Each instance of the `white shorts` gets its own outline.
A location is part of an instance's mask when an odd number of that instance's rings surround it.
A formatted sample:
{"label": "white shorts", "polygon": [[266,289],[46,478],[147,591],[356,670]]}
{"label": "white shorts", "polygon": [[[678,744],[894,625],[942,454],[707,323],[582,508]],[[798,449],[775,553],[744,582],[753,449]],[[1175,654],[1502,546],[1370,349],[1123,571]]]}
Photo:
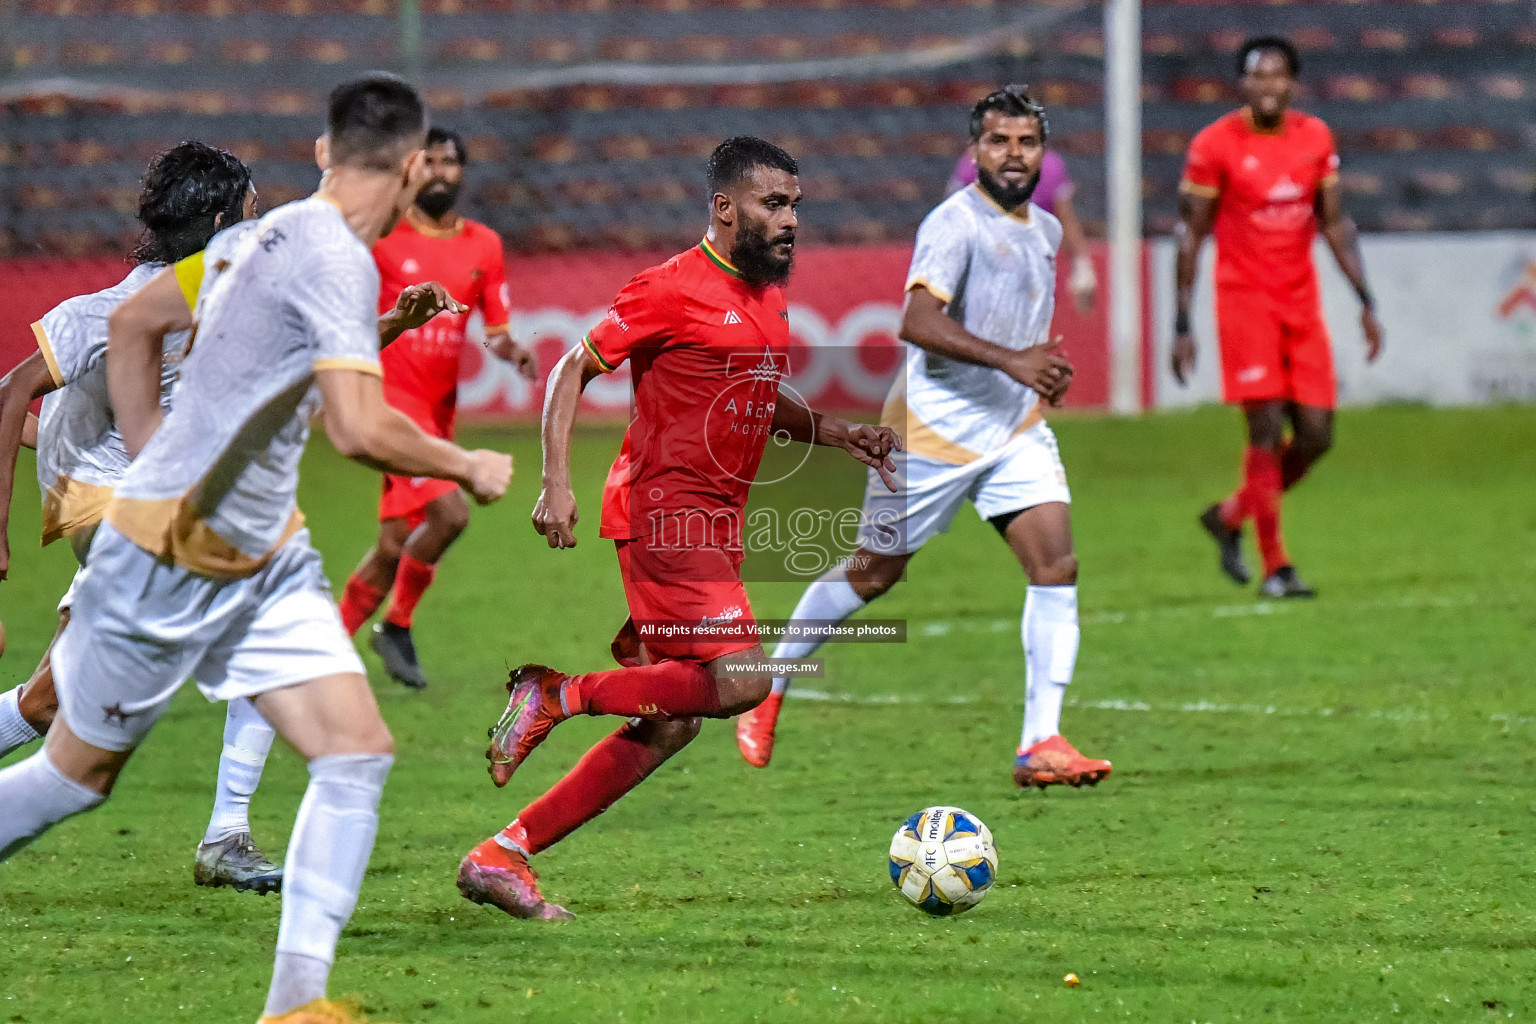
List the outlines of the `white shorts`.
{"label": "white shorts", "polygon": [[70,621],[51,656],[61,711],[71,730],[88,743],[109,750],[126,750],[138,744],[188,677],[193,677],[208,700],[231,700],[334,674],[365,672],[343,624],[306,529],[298,532],[252,577],[214,580],[155,558],[104,523],[73,591]]}
{"label": "white shorts", "polygon": [[906,453],[896,453],[898,492],[890,492],[875,471],[870,470],[859,531],[859,544],[866,550],[882,554],[911,554],[935,536],[948,530],[961,505],[969,499],[982,520],[1052,502],[1070,503],[1070,495],[1055,436],[1047,424],[1042,421],[997,450],[966,465],[956,465]]}

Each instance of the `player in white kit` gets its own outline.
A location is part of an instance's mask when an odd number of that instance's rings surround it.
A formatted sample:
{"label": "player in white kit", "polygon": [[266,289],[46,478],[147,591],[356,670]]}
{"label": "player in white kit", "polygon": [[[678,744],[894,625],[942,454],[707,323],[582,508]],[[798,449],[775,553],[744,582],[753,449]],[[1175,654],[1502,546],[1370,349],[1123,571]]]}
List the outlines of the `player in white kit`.
{"label": "player in white kit", "polygon": [[[971,113],[970,129],[979,181],[953,194],[930,213],[919,229],[907,285],[901,337],[909,345],[905,364],[882,413],[882,423],[902,433],[895,495],[872,478],[866,491],[857,553],[810,585],[793,612],[792,621],[840,622],[896,585],[913,554],[948,527],[966,500],[1001,533],[1029,578],[1022,623],[1026,676],[1024,728],[1014,762],[1013,779],[1020,786],[1095,784],[1111,772],[1111,762],[1083,757],[1059,733],[1060,714],[1078,649],[1077,564],[1072,543],[1067,482],[1054,435],[1044,421],[1040,400],[1057,403],[1071,381],[1072,369],[1048,334],[1054,309],[1055,261],[1062,234],[1058,220],[1028,201],[1039,179],[1048,129],[1045,114],[1021,86],[1009,86],[981,100]],[[768,700],[738,720],[738,746],[749,763],[766,767],[788,678],[779,677]],[[813,638],[779,643],[775,658],[806,658],[822,643]]]}
{"label": "player in white kit", "polygon": [[331,94],[328,131],[316,151],[326,175],[317,196],[276,209],[246,234],[200,302],[199,336],[184,362],[172,409],[161,417],[158,355],[112,341],[107,367],[111,399],[129,454],[149,438],[117,484],[76,587],[71,617],[52,654],[60,707],[41,752],[0,772],[0,858],[9,857],[58,821],[101,804],[128,758],[188,676],[217,700],[247,697],[309,763],[310,780],[289,844],[275,967],[263,1020],[294,1023],[345,1017],[323,999],[337,939],[354,906],[377,826],[377,808],[393,747],[295,504],[298,466],[313,417],[323,409],[327,431],[342,454],[388,472],[456,480],[483,503],[502,496],[512,471],[508,455],[468,451],[429,436],[383,402],[376,315],[379,280],[369,247],[395,222],[424,179],[425,110],[413,88],[394,76],[374,74],[341,85]]}

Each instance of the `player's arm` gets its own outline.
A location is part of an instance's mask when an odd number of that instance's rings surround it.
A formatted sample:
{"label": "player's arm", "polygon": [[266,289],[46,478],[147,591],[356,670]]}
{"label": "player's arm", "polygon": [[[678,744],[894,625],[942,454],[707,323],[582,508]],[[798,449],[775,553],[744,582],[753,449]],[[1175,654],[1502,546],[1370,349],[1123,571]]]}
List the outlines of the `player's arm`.
{"label": "player's arm", "polygon": [[[9,564],[8,524],[18,450],[25,443],[28,421],[32,419],[29,409],[30,402],[56,389],[57,383],[41,349],[32,353],[0,380],[0,581],[8,577]],[[33,426],[32,447],[37,442]]]}
{"label": "player's arm", "polygon": [[894,475],[896,467],[889,454],[901,448],[900,436],[889,427],[857,423],[815,411],[782,391],[776,399],[771,429],[774,435],[804,443],[841,448],[860,461],[876,470],[889,490],[895,493],[898,489]]}
{"label": "player's arm", "polygon": [[135,458],[160,425],[163,339],[167,334],[191,329],[194,320],[191,305],[174,266],[162,270],[114,310],[109,319],[107,378],[114,416],[130,458]]}
{"label": "player's arm", "polygon": [[316,376],[322,395],[325,428],[334,446],[343,456],[380,471],[397,475],[451,480],[463,486],[481,505],[493,502],[503,496],[512,474],[512,456],[488,450],[467,451],[448,441],[429,436],[405,415],[390,407],[384,399],[382,379],[377,373],[358,369],[317,367]]}
{"label": "player's arm", "polygon": [[440,283],[433,281],[408,286],[401,291],[394,308],[379,317],[378,330],[381,348],[386,347],[406,331],[422,326],[442,312],[463,313],[470,309],[452,297]]}
{"label": "player's arm", "polygon": [[1217,194],[1184,190],[1180,196],[1180,220],[1174,231],[1177,249],[1176,266],[1176,312],[1175,335],[1171,364],[1172,371],[1179,384],[1184,385],[1196,362],[1196,346],[1191,327],[1191,308],[1200,251],[1212,228],[1217,204]]}
{"label": "player's arm", "polygon": [[1033,389],[1052,404],[1058,403],[1070,384],[1073,372],[1072,365],[1061,352],[1059,339],[1021,350],[1014,350],[982,339],[972,334],[944,311],[949,300],[936,294],[923,283],[914,283],[907,291],[899,337],[918,347],[949,359],[997,369],[1022,384]]}
{"label": "player's arm", "polygon": [[565,548],[577,546],[574,531],[579,515],[570,479],[569,453],[581,394],[590,381],[605,372],[589,352],[584,343],[569,350],[552,370],[546,386],[546,396],[541,419],[541,438],[543,465],[542,490],[532,515],[533,528],[546,538],[551,548]]}
{"label": "player's arm", "polygon": [[504,257],[499,238],[488,245],[481,265],[485,275],[479,303],[486,323],[486,347],[494,356],[513,365],[520,375],[530,382],[537,379],[537,361],[532,351],[515,340],[510,332],[510,290],[507,284]]}
{"label": "player's arm", "polygon": [[1085,313],[1092,309],[1097,291],[1097,277],[1089,251],[1087,238],[1081,223],[1075,212],[1071,190],[1065,187],[1055,200],[1053,212],[1061,223],[1063,234],[1061,249],[1069,261],[1071,269],[1068,281],[1068,288],[1079,311]]}
{"label": "player's arm", "polygon": [[1341,270],[1354,289],[1362,304],[1361,323],[1365,335],[1368,361],[1373,361],[1379,356],[1383,342],[1383,332],[1374,312],[1374,300],[1366,282],[1356,226],[1343,210],[1339,184],[1336,178],[1319,187],[1316,203],[1319,226]]}
{"label": "player's arm", "polygon": [[23,429],[21,441],[21,446],[35,450],[38,442],[39,421],[36,415],[28,412]]}

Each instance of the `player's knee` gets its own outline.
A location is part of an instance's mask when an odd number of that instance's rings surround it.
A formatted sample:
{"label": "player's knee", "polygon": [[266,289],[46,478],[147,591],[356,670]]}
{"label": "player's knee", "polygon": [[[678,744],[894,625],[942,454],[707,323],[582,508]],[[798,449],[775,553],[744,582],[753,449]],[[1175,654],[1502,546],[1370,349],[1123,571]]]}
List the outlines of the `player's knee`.
{"label": "player's knee", "polygon": [[470,513],[466,504],[458,503],[444,503],[434,508],[431,517],[434,531],[446,540],[451,541],[457,539],[465,530],[469,523]]}
{"label": "player's knee", "polygon": [[755,708],[765,700],[771,691],[771,679],[765,676],[760,677],[736,677],[720,680],[719,687],[721,714],[726,717],[737,715]]}
{"label": "player's knee", "polygon": [[684,748],[699,735],[702,725],[702,719],[695,717],[668,720],[655,723],[654,738],[652,746],[665,757],[670,757]]}
{"label": "player's knee", "polygon": [[40,682],[35,679],[24,685],[18,697],[18,711],[27,724],[40,734],[46,734],[57,715],[58,705],[56,692],[51,684],[51,677]]}
{"label": "player's knee", "polygon": [[1292,440],[1293,447],[1303,453],[1310,460],[1316,460],[1328,452],[1333,444],[1333,432],[1331,426],[1319,425],[1298,429]]}
{"label": "player's knee", "polygon": [[1062,586],[1075,585],[1078,577],[1078,560],[1074,554],[1067,553],[1037,567],[1030,575],[1030,583],[1037,586]]}

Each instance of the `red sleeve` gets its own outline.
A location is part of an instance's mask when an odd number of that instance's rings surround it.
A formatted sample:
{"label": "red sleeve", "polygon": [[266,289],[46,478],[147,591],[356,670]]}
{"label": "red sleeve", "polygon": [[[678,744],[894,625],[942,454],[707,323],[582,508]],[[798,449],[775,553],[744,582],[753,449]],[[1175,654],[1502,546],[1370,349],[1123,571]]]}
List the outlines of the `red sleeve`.
{"label": "red sleeve", "polygon": [[613,372],[638,348],[661,345],[674,333],[677,305],[675,297],[660,278],[655,267],[636,276],[619,292],[605,318],[582,338],[582,344],[604,372]]}
{"label": "red sleeve", "polygon": [[1220,194],[1225,182],[1224,155],[1217,136],[1217,125],[1211,125],[1197,134],[1189,147],[1183,177],[1180,184],[1180,192],[1208,197],[1214,197]]}
{"label": "red sleeve", "polygon": [[486,252],[484,260],[485,279],[480,301],[488,333],[508,328],[510,319],[510,293],[506,280],[503,251],[499,235],[487,229]]}
{"label": "red sleeve", "polygon": [[1326,187],[1338,181],[1340,162],[1332,132],[1320,119],[1317,123],[1320,137],[1319,151],[1320,155],[1320,163],[1317,171],[1319,187]]}

